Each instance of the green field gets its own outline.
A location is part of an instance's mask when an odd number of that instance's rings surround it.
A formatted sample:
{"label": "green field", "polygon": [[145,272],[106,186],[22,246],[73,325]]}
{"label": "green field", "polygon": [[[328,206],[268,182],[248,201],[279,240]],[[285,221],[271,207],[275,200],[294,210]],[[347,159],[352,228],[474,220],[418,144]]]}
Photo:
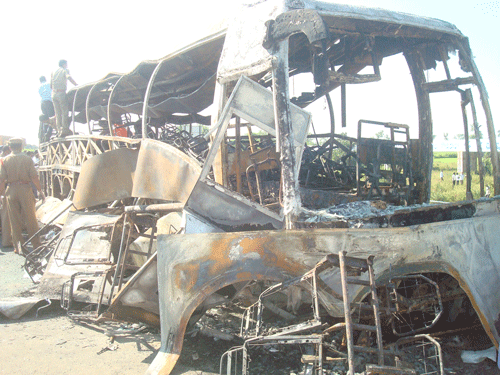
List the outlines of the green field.
{"label": "green field", "polygon": [[[465,200],[466,196],[466,181],[465,178],[463,184],[453,186],[452,181],[452,173],[457,171],[457,158],[455,153],[446,152],[437,152],[434,154],[431,189],[431,200],[449,202],[453,202]],[[472,187],[471,189],[474,200],[480,197],[479,175],[472,173]],[[493,176],[485,174],[485,187],[489,184],[491,188],[493,184]],[[443,170],[444,176],[444,180],[440,181],[440,170]],[[452,154],[455,154],[454,158]]]}

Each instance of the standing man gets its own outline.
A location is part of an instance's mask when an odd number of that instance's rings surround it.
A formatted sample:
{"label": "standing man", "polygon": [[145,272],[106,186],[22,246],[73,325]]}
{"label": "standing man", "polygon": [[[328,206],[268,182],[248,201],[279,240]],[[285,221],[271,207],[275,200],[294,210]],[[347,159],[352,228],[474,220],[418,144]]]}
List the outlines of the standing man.
{"label": "standing man", "polygon": [[54,72],[51,77],[52,100],[54,105],[56,120],[56,127],[58,131],[58,136],[63,137],[71,134],[68,122],[68,111],[69,111],[66,93],[68,79],[75,87],[77,84],[71,76],[67,67],[67,60],[59,60],[59,69]]}
{"label": "standing man", "polygon": [[[3,194],[1,197],[1,207],[0,216],[2,231],[2,247],[13,247],[12,241],[11,230],[11,226],[9,218],[7,203],[6,197]],[[3,159],[11,153],[10,146],[6,145],[2,147],[0,157],[0,166],[2,162],[3,164]]]}
{"label": "standing man", "polygon": [[41,99],[41,107],[42,113],[50,118],[54,116],[55,114],[54,108],[52,100],[52,92],[50,84],[46,80],[45,76],[41,76],[39,79],[40,83],[39,92]]}
{"label": "standing man", "polygon": [[50,85],[46,80],[45,76],[41,76],[39,79],[40,81],[39,94],[41,98],[41,109],[44,116],[40,116],[39,142],[41,143],[49,140],[52,134],[52,128],[49,123],[50,122],[50,118],[54,116],[55,114],[54,108],[52,100],[52,91]]}
{"label": "standing man", "polygon": [[[12,239],[15,253],[22,254],[22,250],[21,245],[23,241],[22,235],[23,223],[26,227],[30,238],[39,230],[35,210],[35,198],[31,186],[32,182],[44,200],[44,195],[42,191],[38,175],[31,158],[22,152],[22,139],[18,138],[12,138],[9,142],[12,153],[5,158],[0,166],[0,194],[5,195],[11,224]],[[31,241],[34,250],[40,246],[40,239],[36,235]]]}

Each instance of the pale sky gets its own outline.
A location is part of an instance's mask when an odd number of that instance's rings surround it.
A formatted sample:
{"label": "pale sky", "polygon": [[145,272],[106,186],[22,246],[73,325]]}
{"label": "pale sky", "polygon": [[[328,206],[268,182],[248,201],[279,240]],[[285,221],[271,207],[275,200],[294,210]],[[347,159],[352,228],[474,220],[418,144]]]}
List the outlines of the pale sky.
{"label": "pale sky", "polygon": [[[128,72],[143,60],[162,58],[174,48],[205,35],[204,30],[220,20],[220,15],[228,11],[236,2],[227,0],[161,1],[144,0],[136,2],[96,0],[73,1],[47,0],[42,2],[33,0],[25,2],[3,2],[0,29],[3,57],[0,63],[2,68],[4,87],[1,91],[2,119],[0,123],[0,134],[26,137],[29,143],[37,144],[38,117],[41,112],[38,91],[40,75],[44,75],[49,79],[51,71],[56,70],[59,59],[67,59],[71,74],[78,84],[83,84],[98,80],[110,72]],[[500,98],[500,80],[498,69],[500,58],[497,37],[500,33],[498,1],[400,0],[354,0],[344,3],[382,8],[436,18],[455,24],[470,40],[471,47],[488,92],[495,122],[500,121],[496,106]],[[456,134],[462,125],[435,120],[435,134],[449,133]],[[372,119],[384,119],[383,114],[371,114]],[[404,114],[394,114],[397,119]],[[398,121],[388,117],[386,121]]]}

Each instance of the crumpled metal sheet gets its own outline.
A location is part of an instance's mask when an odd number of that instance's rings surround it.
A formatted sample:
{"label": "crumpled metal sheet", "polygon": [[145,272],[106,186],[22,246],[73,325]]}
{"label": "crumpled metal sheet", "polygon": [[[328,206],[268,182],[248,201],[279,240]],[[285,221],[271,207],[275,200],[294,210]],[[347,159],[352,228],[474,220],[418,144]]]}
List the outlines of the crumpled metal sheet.
{"label": "crumpled metal sheet", "polygon": [[[61,213],[61,211],[68,207],[71,202],[68,198],[62,201],[52,196],[48,196],[42,201],[38,201],[36,207],[36,212],[37,220],[44,225],[48,223]],[[53,223],[53,224],[64,225],[70,208],[66,212],[57,217]]]}
{"label": "crumpled metal sheet", "polygon": [[184,203],[188,198],[200,175],[201,169],[197,162],[179,150],[174,147],[156,140],[147,139],[142,141],[136,167],[132,192],[132,196],[137,197],[155,199],[159,199]]}
{"label": "crumpled metal sheet", "polygon": [[118,199],[129,198],[132,194],[133,182],[136,165],[139,152],[128,148],[124,148],[106,152],[102,154],[94,156],[83,163],[77,185],[73,201],[76,208],[81,209],[111,202]]}
{"label": "crumpled metal sheet", "polygon": [[253,202],[244,197],[210,181],[204,180],[197,183],[186,205],[187,210],[200,216],[208,222],[225,231],[265,230],[280,229],[283,227],[283,222],[281,217],[272,211]]}
{"label": "crumpled metal sheet", "polygon": [[229,25],[224,46],[218,68],[217,77],[219,83],[225,83],[233,80],[237,80],[241,75],[252,76],[271,69],[271,55],[262,45],[266,32],[265,21],[276,18],[277,15],[285,11],[284,0],[279,1],[258,1],[258,4],[244,4],[240,12]]}
{"label": "crumpled metal sheet", "polygon": [[82,165],[81,173],[79,177],[73,202],[77,209],[87,208],[125,198],[136,197],[172,201],[184,203],[188,198],[201,172],[201,168],[196,161],[174,147],[156,140],[146,139],[140,142],[140,150],[120,149],[109,151],[91,158]]}

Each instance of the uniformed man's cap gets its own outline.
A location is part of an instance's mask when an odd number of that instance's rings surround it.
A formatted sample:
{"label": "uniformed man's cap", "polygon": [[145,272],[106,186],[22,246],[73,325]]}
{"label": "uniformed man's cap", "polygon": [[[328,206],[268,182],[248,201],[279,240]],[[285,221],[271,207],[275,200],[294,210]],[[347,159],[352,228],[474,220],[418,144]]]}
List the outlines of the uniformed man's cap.
{"label": "uniformed man's cap", "polygon": [[9,145],[22,145],[23,141],[21,138],[11,138],[9,141]]}

